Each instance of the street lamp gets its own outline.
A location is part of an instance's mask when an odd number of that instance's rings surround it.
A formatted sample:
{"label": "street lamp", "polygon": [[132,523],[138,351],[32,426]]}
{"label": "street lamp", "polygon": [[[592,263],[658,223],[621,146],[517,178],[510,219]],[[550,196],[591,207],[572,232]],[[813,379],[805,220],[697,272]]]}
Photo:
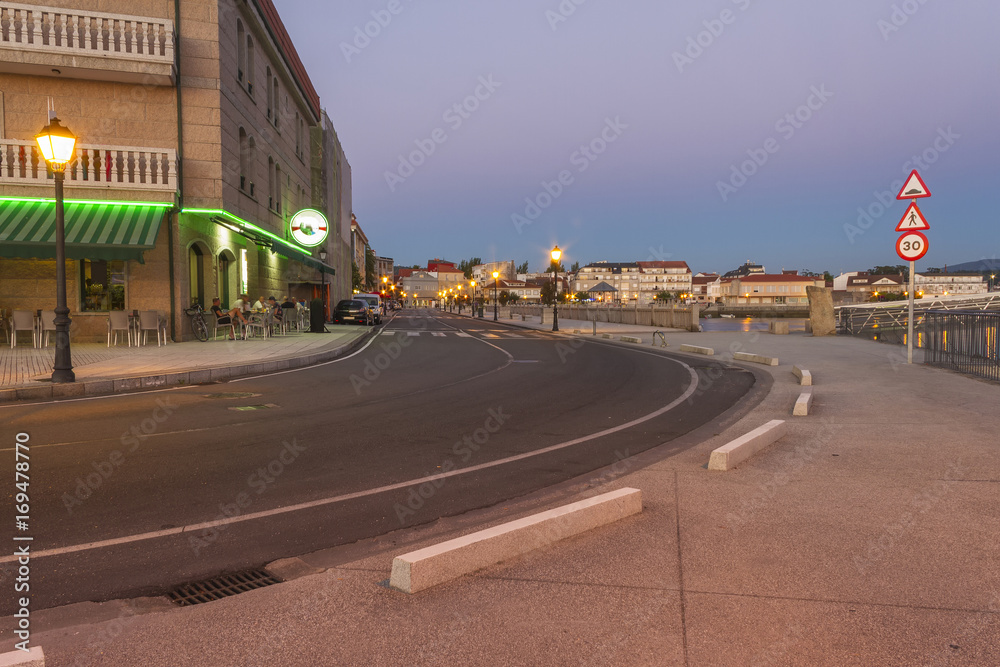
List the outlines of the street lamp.
{"label": "street lamp", "polygon": [[[323,302],[324,323],[328,321],[327,312],[328,302],[325,284],[325,270],[321,269],[322,286],[321,291]],[[319,249],[319,255],[321,262],[325,264],[327,256],[327,251],[324,247]]]}
{"label": "street lamp", "polygon": [[69,329],[71,321],[66,301],[65,248],[64,206],[63,197],[64,172],[75,151],[76,137],[66,128],[60,125],[58,118],[52,117],[49,122],[35,138],[40,151],[54,174],[56,207],[56,238],[57,304],[55,310],[56,344],[55,359],[51,381],[55,383],[64,383],[75,382],[75,375],[72,369]]}
{"label": "street lamp", "polygon": [[499,272],[495,271],[492,274],[494,281],[494,315],[493,320],[498,322],[497,301],[497,287]]}
{"label": "street lamp", "polygon": [[476,312],[475,314],[476,302],[476,280],[470,280],[470,287],[472,291],[472,311],[471,315],[475,318]]}
{"label": "street lamp", "polygon": [[554,300],[553,305],[553,325],[552,332],[559,332],[558,323],[557,305],[558,299],[558,286],[557,281],[558,269],[558,265],[561,255],[561,251],[557,244],[551,252],[551,256],[553,265],[553,296]]}

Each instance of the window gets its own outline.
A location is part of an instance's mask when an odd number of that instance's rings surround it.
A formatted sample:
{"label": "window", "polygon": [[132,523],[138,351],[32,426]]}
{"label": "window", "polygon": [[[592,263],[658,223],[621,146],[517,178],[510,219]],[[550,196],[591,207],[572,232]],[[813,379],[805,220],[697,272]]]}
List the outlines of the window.
{"label": "window", "polygon": [[80,260],[81,311],[86,312],[120,310],[125,310],[125,260]]}
{"label": "window", "polygon": [[284,190],[282,182],[282,173],[279,165],[275,164],[275,180],[274,203],[274,211],[280,215],[282,211],[283,190]]}
{"label": "window", "polygon": [[301,144],[302,140],[302,123],[298,112],[296,110],[295,117],[295,122],[296,142],[295,153],[297,157],[302,157],[302,148]]}
{"label": "window", "polygon": [[273,92],[274,96],[273,107],[273,123],[276,129],[279,127],[280,97],[278,80],[276,76],[273,79]]}
{"label": "window", "polygon": [[254,67],[254,44],[251,36],[247,35],[246,40],[246,86],[247,92],[253,95]]}
{"label": "window", "polygon": [[239,82],[243,84],[245,80],[246,57],[245,46],[246,37],[244,28],[241,21],[237,18],[237,77]]}
{"label": "window", "polygon": [[243,127],[239,127],[239,189],[244,192],[247,191],[248,169],[248,161],[249,145],[247,133]]}
{"label": "window", "polygon": [[253,137],[249,137],[247,146],[246,169],[246,178],[248,183],[246,191],[251,197],[255,197],[255,184],[254,179],[255,175],[256,149],[255,141]]}
{"label": "window", "polygon": [[271,121],[273,112],[272,110],[274,106],[274,91],[271,70],[269,66],[266,68],[267,90],[267,101],[266,116],[270,122]]}
{"label": "window", "polygon": [[273,211],[276,199],[275,168],[275,164],[273,158],[269,156],[268,161],[268,208]]}

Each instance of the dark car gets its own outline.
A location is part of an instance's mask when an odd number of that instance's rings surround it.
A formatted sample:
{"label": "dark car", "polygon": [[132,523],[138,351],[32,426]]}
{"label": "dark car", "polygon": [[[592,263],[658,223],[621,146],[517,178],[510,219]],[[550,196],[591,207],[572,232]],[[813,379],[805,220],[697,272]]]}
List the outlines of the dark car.
{"label": "dark car", "polygon": [[372,321],[370,309],[367,303],[361,300],[341,300],[336,306],[333,312],[332,319],[333,323],[337,324],[356,323],[356,324],[369,325]]}

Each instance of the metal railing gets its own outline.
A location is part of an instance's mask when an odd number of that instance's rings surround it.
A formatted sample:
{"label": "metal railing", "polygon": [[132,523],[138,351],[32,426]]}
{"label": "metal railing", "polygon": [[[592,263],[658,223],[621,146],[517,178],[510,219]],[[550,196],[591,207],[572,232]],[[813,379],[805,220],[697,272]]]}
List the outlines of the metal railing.
{"label": "metal railing", "polygon": [[[77,146],[75,159],[67,166],[65,173],[66,186],[110,189],[151,190],[173,191],[177,189],[176,170],[176,154],[173,149],[83,144]],[[51,187],[46,163],[34,141],[0,139],[0,183],[7,184],[40,185]]]}
{"label": "metal railing", "polygon": [[19,50],[132,59],[172,63],[174,58],[174,27],[170,20],[55,7],[19,4],[0,1],[0,47],[14,47]]}
{"label": "metal railing", "polygon": [[925,363],[993,381],[1000,382],[1000,347],[997,342],[1000,331],[1000,312],[927,311],[924,315]]}

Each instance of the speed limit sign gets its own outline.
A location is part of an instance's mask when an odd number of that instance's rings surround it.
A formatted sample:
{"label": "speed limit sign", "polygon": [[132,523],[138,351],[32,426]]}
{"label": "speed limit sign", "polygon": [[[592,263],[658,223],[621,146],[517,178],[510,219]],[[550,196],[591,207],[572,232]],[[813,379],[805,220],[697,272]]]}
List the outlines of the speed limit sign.
{"label": "speed limit sign", "polygon": [[897,253],[903,260],[914,261],[921,259],[926,253],[928,249],[928,241],[925,235],[919,232],[909,232],[901,235],[896,244]]}

